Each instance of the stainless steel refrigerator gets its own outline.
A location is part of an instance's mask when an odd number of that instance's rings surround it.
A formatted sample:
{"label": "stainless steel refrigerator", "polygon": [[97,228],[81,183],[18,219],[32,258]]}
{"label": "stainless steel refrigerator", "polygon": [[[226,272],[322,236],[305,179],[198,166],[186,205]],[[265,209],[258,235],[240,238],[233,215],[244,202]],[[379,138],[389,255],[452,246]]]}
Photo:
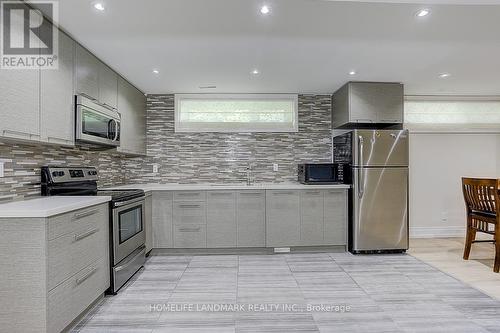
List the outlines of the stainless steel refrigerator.
{"label": "stainless steel refrigerator", "polygon": [[349,251],[356,253],[387,252],[405,252],[408,248],[408,161],[409,139],[407,130],[354,130],[333,138],[333,154],[335,163],[349,163],[351,173],[346,177],[352,184],[349,203]]}

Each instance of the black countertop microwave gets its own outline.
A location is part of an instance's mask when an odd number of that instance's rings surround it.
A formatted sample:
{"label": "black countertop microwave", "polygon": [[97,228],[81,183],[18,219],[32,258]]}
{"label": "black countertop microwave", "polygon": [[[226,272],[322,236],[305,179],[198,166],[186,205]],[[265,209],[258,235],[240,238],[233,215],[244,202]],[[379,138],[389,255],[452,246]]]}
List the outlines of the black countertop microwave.
{"label": "black countertop microwave", "polygon": [[298,181],[303,184],[348,184],[349,182],[350,169],[348,164],[331,163],[327,163],[311,164],[308,163],[304,164],[298,164]]}

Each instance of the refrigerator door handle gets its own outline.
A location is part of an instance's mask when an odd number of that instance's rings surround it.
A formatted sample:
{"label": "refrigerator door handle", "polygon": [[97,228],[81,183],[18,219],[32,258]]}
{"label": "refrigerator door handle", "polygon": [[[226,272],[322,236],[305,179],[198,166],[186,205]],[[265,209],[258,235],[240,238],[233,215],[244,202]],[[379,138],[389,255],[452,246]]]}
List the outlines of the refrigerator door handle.
{"label": "refrigerator door handle", "polygon": [[365,183],[364,176],[364,162],[363,158],[364,140],[362,136],[360,136],[362,135],[358,136],[358,150],[359,158],[358,179],[358,197],[361,198],[363,197],[364,193],[365,186],[364,181]]}

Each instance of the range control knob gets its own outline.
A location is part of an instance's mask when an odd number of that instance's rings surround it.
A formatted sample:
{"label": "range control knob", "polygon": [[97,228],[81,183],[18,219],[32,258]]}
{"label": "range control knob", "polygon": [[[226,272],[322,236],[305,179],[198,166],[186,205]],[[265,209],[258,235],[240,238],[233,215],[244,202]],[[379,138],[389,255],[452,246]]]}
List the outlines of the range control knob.
{"label": "range control knob", "polygon": [[59,171],[58,173],[58,177],[59,175],[60,177],[65,175],[65,172],[63,171]]}

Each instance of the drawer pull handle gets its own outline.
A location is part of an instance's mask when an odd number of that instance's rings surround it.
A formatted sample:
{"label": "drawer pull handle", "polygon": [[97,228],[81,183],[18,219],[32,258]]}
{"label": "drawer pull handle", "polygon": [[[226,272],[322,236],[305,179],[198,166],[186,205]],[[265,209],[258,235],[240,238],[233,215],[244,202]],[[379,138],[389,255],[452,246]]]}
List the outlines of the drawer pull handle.
{"label": "drawer pull handle", "polygon": [[240,195],[256,196],[261,196],[262,194],[263,193],[255,192],[240,192]]}
{"label": "drawer pull handle", "polygon": [[318,191],[307,191],[304,193],[311,194],[320,194],[320,193],[319,189]]}
{"label": "drawer pull handle", "polygon": [[78,213],[74,214],[74,220],[78,220],[86,217],[91,216],[99,212],[98,208],[93,210],[87,211],[86,212]]}
{"label": "drawer pull handle", "polygon": [[220,193],[210,193],[210,196],[231,196],[234,194],[230,192],[222,192]]}
{"label": "drawer pull handle", "polygon": [[77,235],[74,236],[75,241],[78,241],[83,239],[99,231],[99,229],[97,228],[90,230],[84,233]]}
{"label": "drawer pull handle", "polygon": [[199,228],[178,228],[179,232],[197,232],[201,230],[201,227],[197,227]]}
{"label": "drawer pull handle", "polygon": [[188,192],[184,193],[176,193],[180,196],[197,196],[201,194],[196,192],[191,193]]}
{"label": "drawer pull handle", "polygon": [[89,278],[91,276],[97,271],[97,267],[94,267],[82,277],[76,279],[76,284],[79,285]]}
{"label": "drawer pull handle", "polygon": [[200,205],[190,205],[186,204],[184,205],[179,205],[180,208],[199,208],[202,206]]}
{"label": "drawer pull handle", "polygon": [[275,192],[272,194],[277,195],[292,195],[295,193],[293,192]]}

